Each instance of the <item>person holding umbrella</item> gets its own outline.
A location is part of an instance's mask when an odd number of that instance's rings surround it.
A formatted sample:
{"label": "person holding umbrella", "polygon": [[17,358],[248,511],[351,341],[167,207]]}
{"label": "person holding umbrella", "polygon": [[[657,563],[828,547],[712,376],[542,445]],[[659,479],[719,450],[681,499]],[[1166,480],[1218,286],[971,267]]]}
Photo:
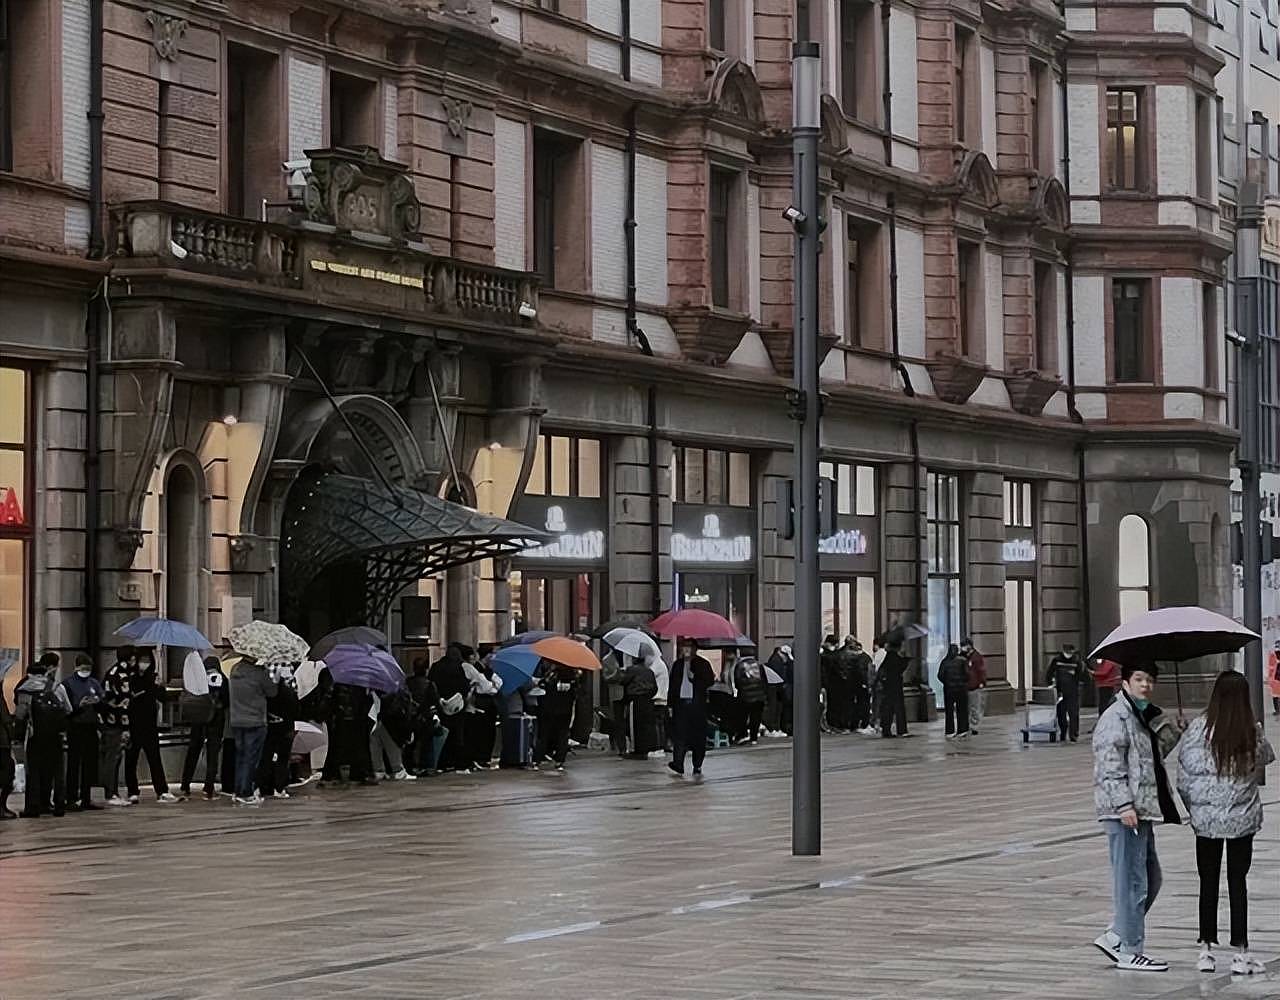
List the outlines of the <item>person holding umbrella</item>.
{"label": "person holding umbrella", "polygon": [[886,654],[880,666],[877,676],[880,693],[880,725],[882,738],[890,738],[896,734],[891,731],[896,719],[897,737],[908,737],[905,700],[904,678],[910,660],[903,655],[901,642],[887,639],[885,643]]}
{"label": "person holding umbrella", "polygon": [[1097,815],[1107,834],[1113,879],[1114,920],[1111,926],[1093,942],[1121,970],[1139,972],[1167,972],[1168,964],[1145,954],[1145,918],[1157,898],[1163,879],[1156,850],[1154,823],[1181,823],[1163,760],[1177,745],[1182,732],[1151,701],[1159,669],[1150,662],[1137,665],[1122,665],[1120,694],[1099,720],[1093,736],[1095,804]]}
{"label": "person holding umbrella", "polygon": [[671,668],[668,694],[672,720],[673,759],[667,766],[677,775],[684,777],[684,762],[687,751],[692,753],[693,776],[700,778],[706,751],[707,729],[707,693],[716,680],[710,661],[697,654],[694,642],[688,638],[680,641],[680,655]]}

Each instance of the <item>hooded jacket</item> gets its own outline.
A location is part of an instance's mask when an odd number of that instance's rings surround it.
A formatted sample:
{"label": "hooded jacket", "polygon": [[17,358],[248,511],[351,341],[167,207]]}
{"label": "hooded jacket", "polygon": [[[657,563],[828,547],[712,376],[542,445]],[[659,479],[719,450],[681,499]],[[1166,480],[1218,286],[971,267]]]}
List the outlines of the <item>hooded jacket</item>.
{"label": "hooded jacket", "polygon": [[1163,760],[1157,761],[1150,732],[1154,731],[1163,758],[1177,746],[1181,734],[1175,725],[1154,706],[1147,706],[1144,723],[1133,701],[1123,691],[1099,719],[1093,735],[1095,809],[1099,820],[1118,819],[1121,813],[1130,808],[1135,810],[1140,820],[1159,822],[1178,822],[1175,806],[1171,817],[1165,807],[1173,805],[1172,800],[1161,804],[1159,772],[1164,772]]}
{"label": "hooded jacket", "polygon": [[[1197,836],[1214,839],[1234,839],[1255,834],[1262,828],[1263,812],[1256,776],[1252,774],[1242,778],[1230,778],[1219,775],[1208,737],[1206,716],[1202,715],[1193,721],[1182,738],[1178,751],[1178,791],[1189,813],[1191,827]],[[1259,731],[1256,754],[1258,767],[1266,767],[1277,758],[1269,741]]]}
{"label": "hooded jacket", "polygon": [[945,691],[955,693],[968,690],[969,682],[968,660],[956,647],[952,647],[939,666],[938,674],[939,680]]}

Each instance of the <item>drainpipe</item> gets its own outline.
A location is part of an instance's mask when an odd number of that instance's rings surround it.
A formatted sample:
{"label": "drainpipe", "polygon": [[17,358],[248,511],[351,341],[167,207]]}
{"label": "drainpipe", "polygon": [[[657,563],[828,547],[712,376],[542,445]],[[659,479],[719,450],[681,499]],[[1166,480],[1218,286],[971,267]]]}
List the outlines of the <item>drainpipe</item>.
{"label": "drainpipe", "polygon": [[[88,653],[96,664],[101,653],[100,632],[100,592],[98,551],[101,477],[100,458],[99,353],[103,335],[103,319],[109,279],[105,277],[86,305],[86,481],[84,567],[85,635]],[[90,0],[89,156],[90,166],[89,211],[90,215],[89,254],[90,259],[103,259],[105,252],[103,213],[103,0]]]}
{"label": "drainpipe", "polygon": [[[627,114],[627,133],[624,150],[626,178],[625,183],[625,219],[624,223],[626,292],[625,321],[628,339],[647,355],[652,355],[647,339],[639,327],[637,317],[636,240],[636,176],[638,117],[638,104],[632,103]],[[647,389],[646,412],[647,423],[650,518],[651,582],[651,608],[655,616],[661,611],[661,578],[658,469],[657,389],[651,383]],[[630,82],[632,77],[632,39],[631,0],[621,0],[621,74],[624,81]]]}
{"label": "drainpipe", "polygon": [[[889,211],[890,304],[892,365],[902,380],[904,394],[908,397],[915,397],[915,392],[908,369],[902,359],[900,352],[899,310],[898,305],[899,281],[897,243],[897,228],[896,195],[892,190],[887,193],[887,203]],[[914,421],[912,425],[914,437]]]}

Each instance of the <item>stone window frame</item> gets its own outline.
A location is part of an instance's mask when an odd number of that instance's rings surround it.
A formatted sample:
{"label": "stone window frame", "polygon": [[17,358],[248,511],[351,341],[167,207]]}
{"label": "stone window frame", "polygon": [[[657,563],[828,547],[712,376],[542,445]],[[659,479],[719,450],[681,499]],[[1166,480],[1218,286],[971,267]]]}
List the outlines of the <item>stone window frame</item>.
{"label": "stone window frame", "polygon": [[[845,315],[843,343],[852,349],[877,351],[884,350],[888,319],[890,288],[887,227],[881,220],[859,215],[846,208],[844,214],[844,273],[838,277],[843,282]],[[852,254],[856,245],[858,262],[855,275]]]}
{"label": "stone window frame", "polygon": [[[1100,144],[1102,151],[1101,176],[1104,193],[1126,195],[1149,194],[1156,175],[1156,168],[1153,89],[1149,84],[1118,81],[1106,81],[1101,85]],[[1136,95],[1134,119],[1132,123],[1135,132],[1133,146],[1134,154],[1133,181],[1132,185],[1113,181],[1113,157],[1121,141],[1119,134],[1111,135],[1113,125],[1110,107],[1110,96],[1113,92],[1120,94],[1131,93]],[[1122,109],[1115,120],[1115,127],[1119,128],[1126,124]]]}
{"label": "stone window frame", "polygon": [[[1150,274],[1118,274],[1107,277],[1105,316],[1107,380],[1108,386],[1154,386],[1160,384],[1159,373],[1162,369],[1159,341],[1155,334],[1159,327],[1159,276]],[[1145,352],[1143,369],[1138,373],[1146,378],[1121,379],[1117,370],[1116,315],[1115,308],[1117,283],[1138,284],[1142,289],[1141,299],[1142,313],[1140,320],[1141,345]]]}
{"label": "stone window frame", "polygon": [[[283,162],[288,159],[288,108],[286,71],[287,53],[280,48],[259,44],[256,40],[230,33],[224,39],[220,50],[222,54],[219,127],[221,191],[219,201],[226,215],[259,220],[261,211],[253,209],[263,198],[272,204],[283,200],[284,186]],[[257,135],[263,138],[256,143],[245,140],[243,153],[237,157],[231,122],[233,59],[256,60],[274,89],[258,96],[262,118],[247,119],[244,128],[246,136]],[[232,167],[235,162],[243,163],[243,175],[239,182],[240,194],[237,199]]]}
{"label": "stone window frame", "polygon": [[[542,429],[538,436],[527,482],[523,491],[526,495],[596,499],[605,498],[607,491],[606,465],[608,451],[606,438],[600,436]],[[589,453],[593,451],[597,482],[583,493],[584,445]],[[561,470],[558,458],[562,453],[565,461]],[[560,482],[566,483],[563,489],[556,485]]]}
{"label": "stone window frame", "polygon": [[1029,166],[1034,173],[1046,177],[1055,175],[1055,162],[1057,155],[1054,122],[1054,109],[1057,86],[1057,77],[1050,63],[1040,59],[1032,58],[1029,63],[1028,82]]}
{"label": "stone window frame", "polygon": [[[838,515],[868,516],[873,517],[878,516],[879,498],[879,470],[877,466],[866,462],[848,461],[836,459],[822,459],[819,463],[819,476],[833,479]],[[864,498],[869,498],[869,502],[863,503]]]}
{"label": "stone window frame", "polygon": [[754,32],[754,25],[751,18],[743,16],[746,7],[741,0],[707,0],[705,7],[706,14],[704,27],[706,50],[718,56],[732,60],[745,60],[748,56],[748,34]]}
{"label": "stone window frame", "polygon": [[[749,181],[746,168],[741,164],[712,158],[707,162],[706,184],[707,230],[706,276],[707,280],[707,303],[713,311],[747,315],[751,306],[747,254],[747,189]],[[724,246],[719,247],[714,224],[717,178],[727,182],[725,212]],[[717,272],[721,270],[724,284],[722,302],[717,302]]]}
{"label": "stone window frame", "polygon": [[[530,268],[541,277],[544,288],[552,290],[588,292],[590,288],[589,166],[590,142],[583,137],[536,123],[532,128],[529,143],[529,240]],[[549,211],[550,230],[540,222],[543,211]],[[551,186],[548,193],[545,183],[549,178]],[[550,249],[550,261],[543,259]]]}
{"label": "stone window frame", "polygon": [[[4,22],[0,37],[8,39],[0,43],[0,69],[9,83],[21,76],[23,86],[6,86],[0,93],[0,171],[49,180],[63,180],[61,117],[55,112],[61,92],[54,74],[62,55],[54,51],[58,44],[57,27],[49,24],[47,3],[15,3],[11,0],[0,0],[0,15]],[[15,72],[21,62],[21,72]]]}
{"label": "stone window frame", "polygon": [[[384,122],[383,111],[382,80],[378,74],[364,71],[345,61],[337,62],[332,61],[326,64],[323,117],[326,144],[330,147],[347,147],[367,145],[381,151],[384,145],[382,131]],[[356,141],[341,141],[334,135],[335,97],[334,91],[335,77],[343,88],[363,88],[365,92],[360,99],[365,106],[360,112],[362,129],[368,133],[367,137]]]}
{"label": "stone window frame", "polygon": [[[845,118],[875,129],[883,128],[883,70],[881,66],[882,0],[834,0],[827,13],[834,18],[833,35],[836,40],[834,56],[837,61],[838,103]],[[848,72],[852,63],[853,73]]]}
{"label": "stone window frame", "polygon": [[955,240],[956,280],[956,335],[955,348],[958,356],[978,361],[985,359],[986,282],[984,241],[959,232]]}
{"label": "stone window frame", "polygon": [[[673,503],[735,507],[749,510],[752,506],[754,493],[751,456],[750,452],[692,444],[686,445],[673,443],[671,463],[671,495]],[[697,456],[702,476],[702,499],[690,499],[688,474],[693,456]],[[710,493],[707,486],[713,474],[713,464],[720,479],[718,501],[709,500]],[[718,465],[711,458],[712,454],[721,456]],[[742,487],[735,485],[735,477]]]}
{"label": "stone window frame", "polygon": [[1056,261],[1033,257],[1031,283],[1033,336],[1031,342],[1033,367],[1036,371],[1059,373],[1061,360],[1058,356],[1059,314],[1058,291],[1058,267]]}
{"label": "stone window frame", "polygon": [[1013,527],[1036,528],[1036,484],[1034,480],[1024,479],[1004,478],[1004,489],[1003,523],[1005,527]]}
{"label": "stone window frame", "polygon": [[982,47],[979,32],[970,26],[953,21],[951,65],[953,135],[955,145],[976,150],[982,148],[982,80],[981,75]]}
{"label": "stone window frame", "polygon": [[0,0],[0,171],[11,171],[13,164],[12,119],[13,115],[13,89],[10,82],[12,78],[14,55],[11,39],[10,19],[11,15],[10,0]]}

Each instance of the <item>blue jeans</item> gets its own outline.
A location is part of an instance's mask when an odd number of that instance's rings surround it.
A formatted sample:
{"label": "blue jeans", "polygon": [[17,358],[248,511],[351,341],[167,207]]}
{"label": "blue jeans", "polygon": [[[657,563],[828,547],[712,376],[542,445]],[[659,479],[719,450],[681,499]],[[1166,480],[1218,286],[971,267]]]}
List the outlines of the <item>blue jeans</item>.
{"label": "blue jeans", "polygon": [[235,796],[242,798],[250,798],[254,793],[256,775],[268,731],[266,726],[258,727],[231,727],[236,749]]}
{"label": "blue jeans", "polygon": [[1145,935],[1145,916],[1155,902],[1162,884],[1162,874],[1156,849],[1153,823],[1141,820],[1136,830],[1129,829],[1118,820],[1102,820],[1107,833],[1113,881],[1114,921],[1111,929],[1121,939],[1120,952],[1127,954],[1142,954]]}

